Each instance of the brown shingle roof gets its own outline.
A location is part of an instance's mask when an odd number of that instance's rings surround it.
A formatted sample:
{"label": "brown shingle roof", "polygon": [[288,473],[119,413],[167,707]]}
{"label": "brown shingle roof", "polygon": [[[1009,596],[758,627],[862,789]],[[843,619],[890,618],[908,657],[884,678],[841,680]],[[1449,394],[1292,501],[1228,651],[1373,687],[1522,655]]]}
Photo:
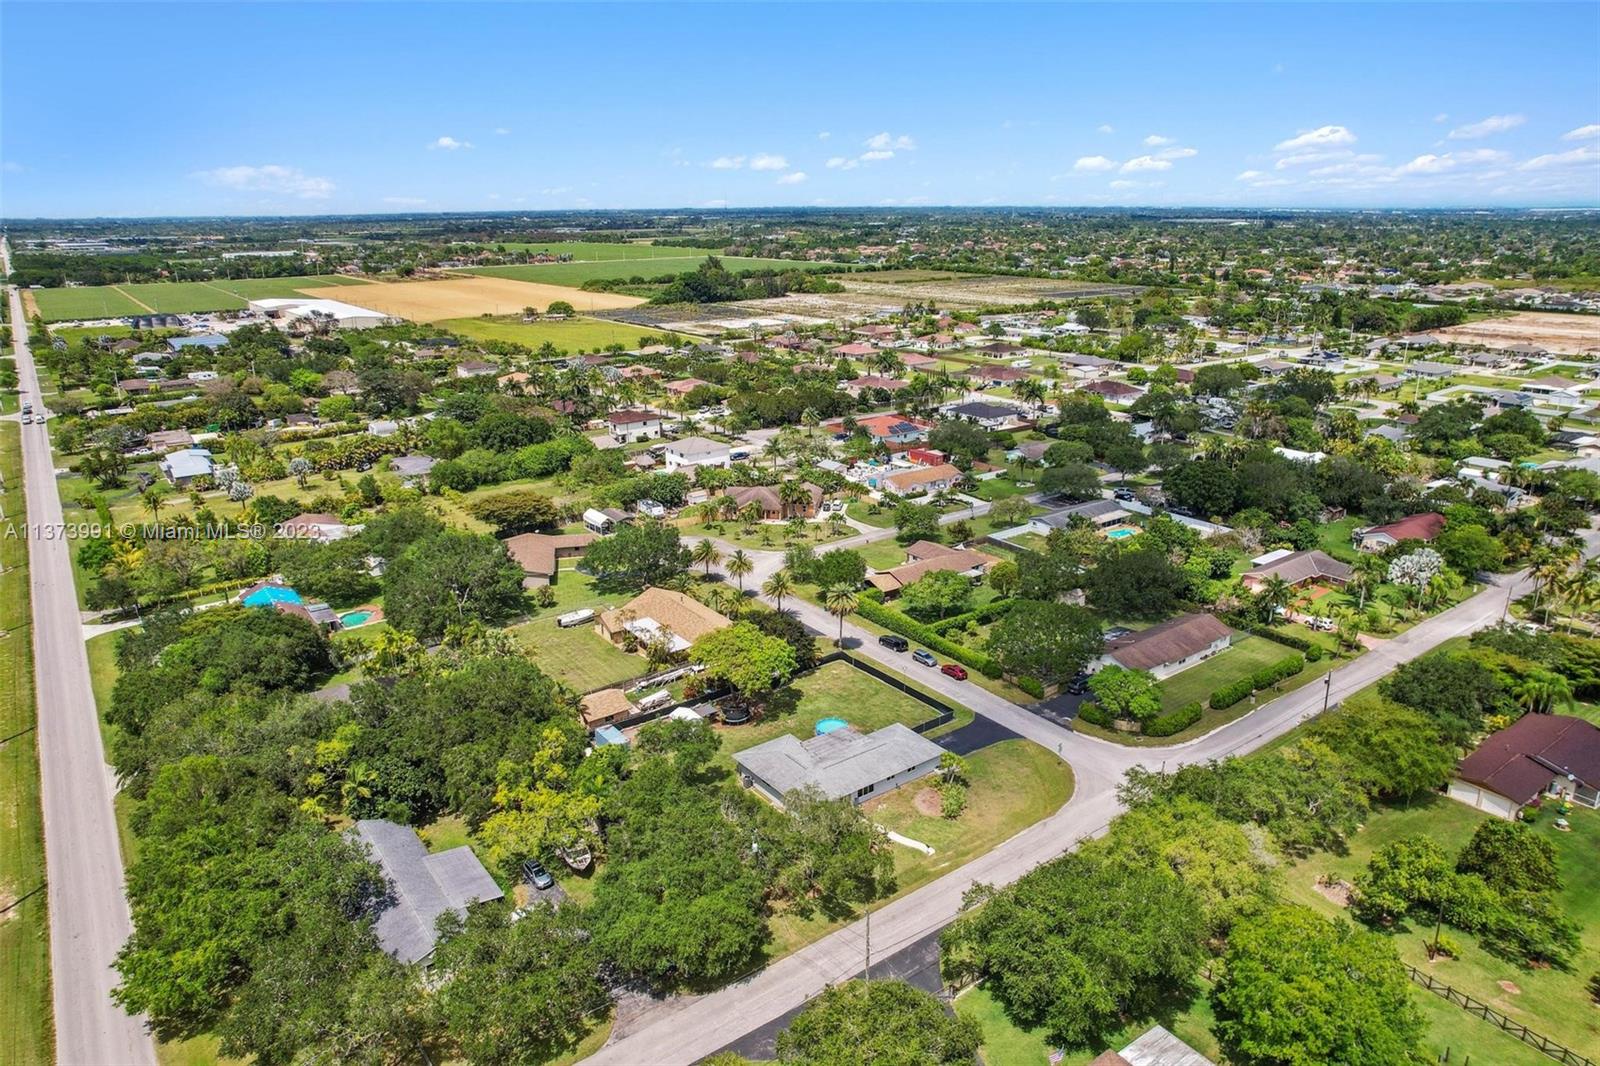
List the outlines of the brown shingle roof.
{"label": "brown shingle roof", "polygon": [[1107,643],[1106,653],[1119,664],[1129,669],[1148,670],[1184,659],[1203,650],[1218,639],[1230,635],[1230,628],[1212,615],[1197,613],[1178,617],[1143,630],[1119,637]]}
{"label": "brown shingle roof", "polygon": [[969,549],[949,549],[943,554],[937,554],[898,567],[868,575],[868,583],[885,592],[895,592],[934,571],[965,572],[969,570],[985,568],[998,561],[995,556]]}
{"label": "brown shingle roof", "polygon": [[1276,575],[1292,585],[1315,579],[1327,579],[1342,583],[1349,580],[1352,572],[1351,567],[1318,550],[1295,552],[1269,564],[1244,571],[1243,577],[1254,577],[1262,580]]}
{"label": "brown shingle roof", "polygon": [[598,538],[591,533],[550,535],[534,533],[528,533],[509,538],[504,542],[507,552],[522,568],[526,574],[548,577],[556,573],[558,567],[557,560],[560,551],[586,547]]}
{"label": "brown shingle roof", "polygon": [[1442,514],[1428,512],[1409,516],[1391,523],[1376,526],[1360,531],[1360,535],[1386,534],[1397,541],[1411,539],[1431,541],[1444,529],[1446,520]]}
{"label": "brown shingle roof", "polygon": [[625,717],[636,709],[621,688],[608,688],[582,696],[580,703],[580,716],[586,728],[593,729]]}
{"label": "brown shingle roof", "polygon": [[687,594],[651,587],[621,607],[603,612],[600,619],[601,629],[608,634],[613,634],[624,628],[624,615],[629,612],[634,619],[651,619],[674,634],[691,644],[706,634],[731,624],[730,620]]}
{"label": "brown shingle roof", "polygon": [[1530,801],[1557,776],[1571,775],[1589,787],[1600,787],[1600,728],[1578,717],[1549,714],[1528,714],[1511,725],[1489,736],[1459,764],[1458,777],[1522,804]]}

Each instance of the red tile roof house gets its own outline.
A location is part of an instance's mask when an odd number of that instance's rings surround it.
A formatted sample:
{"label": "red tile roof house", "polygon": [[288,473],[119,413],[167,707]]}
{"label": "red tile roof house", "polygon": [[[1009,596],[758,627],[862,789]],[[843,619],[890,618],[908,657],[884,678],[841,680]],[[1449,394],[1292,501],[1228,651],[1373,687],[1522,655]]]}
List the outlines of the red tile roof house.
{"label": "red tile roof house", "polygon": [[883,489],[902,496],[911,496],[936,493],[949,489],[962,480],[963,473],[951,464],[943,463],[934,466],[920,467],[889,474],[881,479],[879,486]]}
{"label": "red tile roof house", "polygon": [[1096,394],[1113,403],[1129,403],[1143,395],[1143,390],[1127,383],[1113,380],[1101,380],[1088,383],[1079,387],[1078,391]]}
{"label": "red tile roof house", "polygon": [[1384,551],[1405,540],[1433,541],[1445,527],[1446,519],[1442,514],[1428,512],[1409,516],[1395,522],[1356,530],[1353,535],[1354,546],[1360,551],[1374,553]]}
{"label": "red tile roof house", "polygon": [[614,411],[605,418],[611,435],[617,442],[622,443],[658,438],[662,435],[662,415],[652,411],[631,409]]}
{"label": "red tile roof house", "polygon": [[1504,819],[1514,819],[1519,809],[1542,797],[1555,798],[1563,794],[1573,802],[1593,808],[1600,807],[1600,728],[1578,717],[1549,714],[1527,714],[1510,726],[1486,737],[1477,749],[1460,762],[1455,778],[1448,784],[1449,797]]}
{"label": "red tile roof house", "polygon": [[976,379],[979,383],[992,386],[1003,385],[1022,380],[1030,376],[1028,372],[1022,369],[1010,367],[975,367],[965,372],[970,376]]}
{"label": "red tile roof house", "polygon": [[852,342],[830,348],[830,354],[836,357],[857,358],[871,357],[877,353],[878,349],[871,344],[864,342]]}
{"label": "red tile roof house", "polygon": [[939,365],[939,361],[933,357],[912,353],[902,353],[900,357],[902,364],[909,370],[930,372],[936,370]]}
{"label": "red tile roof house", "polygon": [[662,386],[666,391],[675,395],[683,396],[688,394],[696,388],[709,384],[708,382],[695,378],[688,378],[666,383]]}

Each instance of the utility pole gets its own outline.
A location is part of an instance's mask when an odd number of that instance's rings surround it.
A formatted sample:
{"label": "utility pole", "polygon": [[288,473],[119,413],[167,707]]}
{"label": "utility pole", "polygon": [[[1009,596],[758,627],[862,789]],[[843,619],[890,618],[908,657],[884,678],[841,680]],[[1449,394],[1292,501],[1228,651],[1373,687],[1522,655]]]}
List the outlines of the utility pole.
{"label": "utility pole", "polygon": [[1324,675],[1325,690],[1324,701],[1322,711],[1326,714],[1329,704],[1329,699],[1331,695],[1331,673]]}

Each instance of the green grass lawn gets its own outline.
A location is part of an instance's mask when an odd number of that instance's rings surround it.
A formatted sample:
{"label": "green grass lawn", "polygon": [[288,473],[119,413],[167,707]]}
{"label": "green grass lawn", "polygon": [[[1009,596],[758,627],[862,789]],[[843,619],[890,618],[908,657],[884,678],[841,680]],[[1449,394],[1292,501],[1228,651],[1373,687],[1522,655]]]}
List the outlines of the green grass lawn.
{"label": "green grass lawn", "polygon": [[791,541],[785,523],[759,523],[754,526],[747,526],[737,520],[711,526],[698,522],[680,525],[680,534],[685,542],[691,544],[704,538],[713,538],[746,550],[782,551],[793,544],[807,544],[821,551],[828,543],[857,535],[858,531],[851,527],[845,526],[839,536],[833,536],[826,522],[806,522],[806,538]]}
{"label": "green grass lawn", "polygon": [[114,286],[36,289],[30,292],[41,316],[47,322],[69,320],[123,317],[148,313],[147,309]]}
{"label": "green grass lawn", "polygon": [[1319,530],[1318,547],[1327,554],[1345,561],[1352,561],[1359,555],[1351,540],[1354,529],[1372,524],[1354,516],[1347,517],[1321,526]]}
{"label": "green grass lawn", "polygon": [[598,635],[591,624],[565,628],[559,627],[552,616],[547,615],[538,620],[508,630],[532,661],[544,672],[581,693],[620,684],[648,673],[648,667],[644,656],[624,652]]}
{"label": "green grass lawn", "polygon": [[539,243],[517,242],[495,242],[495,247],[503,247],[512,251],[543,252],[553,256],[571,255],[574,262],[605,262],[623,260],[645,260],[659,258],[701,257],[718,254],[718,249],[710,248],[681,247],[632,242],[609,243],[605,242],[568,241]]}
{"label": "green grass lawn", "polygon": [[896,722],[911,726],[937,717],[936,710],[844,662],[833,662],[795,681],[768,700],[768,708],[758,720],[744,725],[717,728],[722,740],[722,753],[724,757],[787,733],[803,740],[815,735],[814,725],[824,717],[842,717],[858,730],[866,733]]}
{"label": "green grass lawn", "polygon": [[[466,268],[463,273],[562,286],[578,287],[588,281],[642,278],[651,280],[694,271],[705,261],[705,256],[693,254],[692,250],[685,249],[686,254],[673,257],[656,257],[626,262],[618,260],[545,264],[527,264]],[[735,274],[760,270],[778,270],[813,269],[821,264],[792,260],[740,257],[719,257],[724,268]]]}
{"label": "green grass lawn", "polygon": [[45,1063],[54,1058],[47,898],[45,892],[45,860],[37,749],[27,543],[20,531],[27,518],[22,484],[19,425],[0,424],[0,474],[7,489],[0,497],[0,510],[5,516],[5,535],[0,535],[0,645],[0,811],[0,906],[9,908],[0,914],[0,986],[7,990],[0,998],[0,1063]]}
{"label": "green grass lawn", "polygon": [[1294,654],[1294,650],[1259,637],[1244,636],[1235,640],[1228,650],[1166,679],[1161,682],[1163,710],[1173,710],[1195,701],[1205,704],[1212,692],[1275,662]]}
{"label": "green grass lawn", "polygon": [[244,309],[247,300],[227,290],[207,282],[156,282],[151,283],[125,284],[117,287],[131,298],[157,312],[176,313]]}
{"label": "green grass lawn", "polygon": [[894,525],[893,514],[893,508],[884,507],[876,511],[873,510],[874,503],[864,500],[853,500],[847,505],[846,513],[849,518],[867,525],[880,528],[890,527]]}
{"label": "green grass lawn", "polygon": [[876,570],[890,569],[906,563],[906,548],[892,538],[885,538],[862,545],[855,549],[862,557],[869,569]]}
{"label": "green grass lawn", "polygon": [[1025,494],[1032,490],[1019,485],[1008,476],[1004,475],[991,479],[978,481],[976,488],[970,495],[991,502],[1008,497]]}
{"label": "green grass lawn", "polygon": [[453,332],[479,340],[509,342],[536,349],[548,342],[564,352],[598,351],[615,343],[631,349],[641,346],[645,337],[660,336],[662,331],[650,331],[628,324],[581,317],[560,321],[523,322],[519,316],[502,316],[494,318],[462,318],[445,320],[435,324]]}
{"label": "green grass lawn", "polygon": [[[1584,985],[1600,966],[1600,812],[1577,807],[1569,817],[1572,832],[1558,832],[1549,814],[1533,824],[1533,830],[1556,847],[1560,871],[1567,882],[1559,897],[1564,913],[1582,925],[1582,947],[1571,972],[1551,968],[1527,969],[1485,953],[1472,935],[1453,930],[1451,934],[1463,948],[1461,959],[1429,961],[1424,948],[1431,931],[1414,924],[1397,928],[1391,935],[1402,959],[1548,1037],[1589,1055],[1600,1045],[1600,1011],[1590,1004]],[[1330,916],[1343,910],[1316,891],[1315,880],[1324,873],[1347,880],[1364,870],[1373,853],[1386,843],[1409,836],[1427,836],[1454,856],[1488,815],[1441,796],[1431,796],[1405,807],[1378,808],[1350,842],[1347,856],[1320,852],[1287,867],[1284,875],[1287,896]],[[1455,1062],[1475,1045],[1501,1046],[1500,1034],[1491,1024],[1444,1003],[1447,1029],[1436,1028],[1429,1041],[1440,1050],[1451,1045]],[[1488,1047],[1472,1054],[1475,1062],[1501,1062]],[[1437,998],[1419,987],[1420,995]]]}
{"label": "green grass lawn", "polygon": [[335,275],[318,275],[254,279],[223,279],[201,282],[156,282],[70,288],[39,289],[31,291],[40,313],[46,322],[80,319],[133,316],[152,312],[177,313],[243,309],[249,299],[298,297],[302,288],[351,287],[366,284],[363,280]]}
{"label": "green grass lawn", "polygon": [[[1043,1031],[1023,1028],[1008,1017],[1003,1007],[981,984],[963,992],[955,1001],[955,1008],[959,1014],[976,1019],[983,1031],[982,1062],[987,1066],[1047,1066],[1056,1048]],[[1156,1017],[1133,1020],[1089,1048],[1061,1049],[1064,1053],[1059,1066],[1085,1066],[1105,1049],[1120,1050],[1156,1023],[1162,1024],[1191,1047],[1219,1064],[1225,1061],[1212,1030],[1216,1022],[1203,983],[1200,992],[1187,1004],[1176,1004]]]}

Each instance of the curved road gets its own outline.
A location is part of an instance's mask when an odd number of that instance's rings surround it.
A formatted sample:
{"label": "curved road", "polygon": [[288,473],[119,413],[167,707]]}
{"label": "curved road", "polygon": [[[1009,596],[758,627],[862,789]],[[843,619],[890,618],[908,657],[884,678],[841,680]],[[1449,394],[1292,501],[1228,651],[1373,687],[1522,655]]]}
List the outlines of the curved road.
{"label": "curved road", "polygon": [[[1157,748],[1128,748],[1066,730],[972,683],[955,681],[932,669],[914,674],[921,683],[1034,741],[1057,751],[1072,767],[1077,782],[1073,796],[1058,812],[1026,829],[979,858],[872,912],[872,956],[880,960],[948,924],[959,912],[963,895],[974,883],[1010,884],[1038,865],[1070,850],[1081,840],[1101,834],[1120,810],[1115,788],[1130,767],[1168,768],[1251,752],[1321,712],[1326,694],[1333,704],[1448,640],[1498,622],[1510,595],[1520,595],[1530,587],[1524,574],[1508,577],[1328,674],[1329,683],[1311,683],[1193,741]],[[740,981],[707,996],[670,998],[650,1006],[586,1063],[598,1064],[691,1064],[799,1006],[829,985],[860,974],[865,958],[865,924],[857,920]],[[846,621],[845,636],[859,654],[905,673],[907,658],[879,646],[873,634]],[[830,638],[838,633],[837,620],[809,602],[790,597],[785,602],[809,627]],[[779,552],[750,552],[758,567],[745,582],[756,587],[783,563]]]}
{"label": "curved road", "polygon": [[[38,715],[37,729],[45,835],[55,1031],[56,1061],[67,1066],[155,1066],[154,1046],[142,1020],[128,1016],[109,996],[118,979],[111,964],[131,929],[113,804],[114,784],[104,757],[67,543],[60,535],[63,517],[47,426],[36,423],[21,427],[31,542],[29,555]],[[28,329],[18,291],[9,292],[16,361],[23,397],[42,410],[37,372],[27,345]],[[0,266],[10,273],[10,246],[0,239]],[[39,531],[56,533],[53,538],[39,538]]]}

